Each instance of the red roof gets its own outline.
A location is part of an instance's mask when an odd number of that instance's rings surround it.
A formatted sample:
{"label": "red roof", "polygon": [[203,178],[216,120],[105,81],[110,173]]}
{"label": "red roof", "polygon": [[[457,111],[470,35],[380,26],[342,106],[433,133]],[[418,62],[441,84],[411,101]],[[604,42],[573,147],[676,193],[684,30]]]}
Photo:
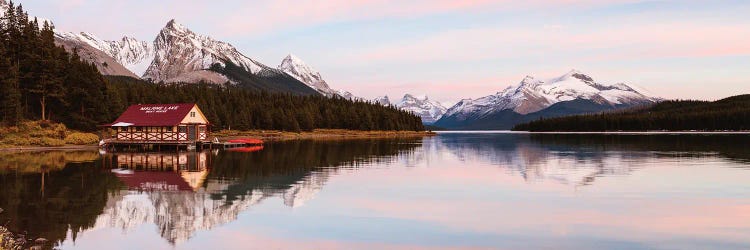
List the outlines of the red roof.
{"label": "red roof", "polygon": [[179,103],[177,104],[146,104],[132,105],[118,118],[111,124],[105,125],[108,126],[121,126],[172,126],[180,124],[190,111],[196,104],[192,103]]}

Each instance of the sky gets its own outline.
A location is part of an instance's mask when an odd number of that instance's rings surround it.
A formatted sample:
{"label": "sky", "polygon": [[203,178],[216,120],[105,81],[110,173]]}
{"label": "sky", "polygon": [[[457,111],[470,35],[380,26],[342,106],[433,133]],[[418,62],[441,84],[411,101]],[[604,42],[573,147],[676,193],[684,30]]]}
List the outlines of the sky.
{"label": "sky", "polygon": [[270,66],[277,66],[288,53],[294,54],[319,71],[332,88],[350,91],[357,96],[372,98],[383,95],[398,99],[406,93],[421,95],[449,104],[465,98],[476,98],[496,93],[530,75],[544,79],[556,77],[575,68],[604,83],[626,82],[645,88],[654,95],[665,98],[713,100],[750,92],[750,1],[741,0],[717,1],[667,0],[662,1],[630,0],[527,0],[523,1],[367,0],[354,1],[346,0],[315,1],[293,0],[245,1],[129,0],[17,0],[33,15],[53,20],[58,31],[89,32],[101,38],[114,40],[126,35],[151,42],[171,18],[194,31],[235,45],[243,54]]}

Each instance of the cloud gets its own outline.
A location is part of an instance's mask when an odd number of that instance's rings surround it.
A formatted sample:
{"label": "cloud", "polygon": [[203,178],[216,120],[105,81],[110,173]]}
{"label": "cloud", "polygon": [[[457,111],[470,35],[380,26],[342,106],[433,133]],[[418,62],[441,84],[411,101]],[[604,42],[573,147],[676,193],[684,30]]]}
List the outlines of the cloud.
{"label": "cloud", "polygon": [[471,1],[455,0],[418,0],[406,1],[384,0],[371,0],[351,1],[343,0],[309,1],[278,0],[272,1],[249,2],[235,7],[235,11],[227,16],[220,28],[226,35],[239,34],[253,34],[257,35],[276,30],[283,29],[301,28],[320,25],[328,23],[349,22],[393,18],[411,18],[448,13],[472,13],[494,11],[512,11],[525,10],[537,8],[552,9],[563,7],[588,7],[633,2],[640,2],[635,0],[612,0],[606,1],[584,0],[533,0],[529,1],[497,0],[475,0]]}
{"label": "cloud", "polygon": [[302,1],[281,0],[256,2],[239,6],[237,11],[227,17],[227,21],[221,26],[222,32],[230,34],[257,34],[279,29],[300,28],[335,22],[347,22],[381,18],[405,18],[446,12],[476,10],[497,2],[488,0],[466,1],[447,1],[443,0],[427,1],[406,1],[372,0],[353,1],[341,0],[317,1]]}
{"label": "cloud", "polygon": [[572,29],[556,28],[551,32],[546,26],[540,29],[532,29],[520,27],[504,28],[478,28],[451,30],[414,40],[397,42],[366,50],[350,59],[354,62],[378,62],[423,63],[439,61],[472,61],[492,59],[523,59],[536,58],[543,60],[548,57],[576,57],[580,60],[599,61],[634,59],[648,59],[668,57],[704,57],[738,55],[750,55],[750,32],[745,25],[720,25],[693,23],[664,23],[666,24],[638,25],[604,29],[587,32],[579,32]]}

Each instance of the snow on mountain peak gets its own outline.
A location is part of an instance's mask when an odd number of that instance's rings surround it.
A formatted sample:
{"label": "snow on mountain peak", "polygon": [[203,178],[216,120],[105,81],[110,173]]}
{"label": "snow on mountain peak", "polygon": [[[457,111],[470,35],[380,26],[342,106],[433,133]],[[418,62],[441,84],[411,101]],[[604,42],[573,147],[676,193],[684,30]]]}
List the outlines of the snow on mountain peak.
{"label": "snow on mountain peak", "polygon": [[117,41],[105,40],[99,38],[91,33],[83,32],[76,33],[68,32],[57,35],[62,39],[84,43],[96,49],[101,51],[110,56],[136,75],[142,75],[150,64],[153,59],[154,53],[153,44],[130,37],[126,36]]}
{"label": "snow on mountain peak", "polygon": [[291,53],[290,53],[283,59],[282,63],[286,61],[296,64],[304,65],[313,69],[308,65],[299,57]]}
{"label": "snow on mountain peak", "polygon": [[284,58],[278,68],[283,71],[314,88],[319,91],[327,92],[331,92],[329,87],[318,71],[308,65],[298,57],[290,53]]}
{"label": "snow on mountain peak", "polygon": [[174,19],[171,19],[165,26],[162,30],[164,31],[165,30],[176,33],[187,33],[192,32],[186,28],[186,27],[179,23]]}
{"label": "snow on mountain peak", "polygon": [[256,75],[262,71],[275,71],[275,70],[247,57],[238,51],[235,47],[228,43],[216,40],[210,37],[195,33],[178,23],[172,18],[160,32],[153,44],[155,52],[154,59],[142,77],[158,82],[163,81],[168,82],[172,81],[188,74],[197,74],[194,72],[205,72],[205,74],[210,74],[205,71],[215,64],[223,66],[228,62],[242,68],[248,72]]}
{"label": "snow on mountain peak", "polygon": [[569,79],[574,78],[587,83],[592,83],[595,81],[591,77],[585,74],[578,70],[574,69],[571,70],[565,74],[559,77],[553,78],[547,81],[547,82],[551,83],[569,80]]}
{"label": "snow on mountain peak", "polygon": [[429,98],[425,95],[419,95],[405,94],[402,99],[402,102],[407,100],[409,101],[413,100],[418,101],[427,101],[428,99]]}
{"label": "snow on mountain peak", "polygon": [[[440,119],[447,110],[441,103],[430,100],[428,96],[424,95],[419,95],[405,94],[401,100],[393,106],[411,112],[421,117],[424,124],[431,124]],[[385,102],[390,103],[386,95],[384,100],[380,97],[375,99],[375,102],[384,105]]]}
{"label": "snow on mountain peak", "polygon": [[374,103],[379,104],[384,106],[388,106],[392,104],[388,96],[379,96],[373,100]]}
{"label": "snow on mountain peak", "polygon": [[332,89],[322,77],[320,73],[312,67],[307,64],[301,59],[293,54],[289,53],[282,61],[278,67],[278,69],[311,87],[320,93],[328,97],[339,96],[349,100],[361,99],[346,91]]}
{"label": "snow on mountain peak", "polygon": [[631,105],[654,102],[661,99],[645,95],[646,91],[639,91],[639,88],[623,83],[608,85],[597,82],[591,77],[574,69],[561,76],[545,81],[538,80],[531,76],[527,76],[517,85],[511,86],[494,95],[487,96],[474,100],[462,100],[447,111],[445,116],[459,115],[463,117],[474,116],[481,117],[501,110],[512,110],[520,114],[527,114],[542,110],[556,103],[580,99],[589,100],[604,105],[618,106],[623,105]]}

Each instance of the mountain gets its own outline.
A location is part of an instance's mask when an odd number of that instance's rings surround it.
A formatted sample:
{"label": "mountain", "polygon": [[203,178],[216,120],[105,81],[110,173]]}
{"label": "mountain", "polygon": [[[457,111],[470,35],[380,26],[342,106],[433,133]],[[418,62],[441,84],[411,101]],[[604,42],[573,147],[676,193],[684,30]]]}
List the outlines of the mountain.
{"label": "mountain", "polygon": [[116,60],[117,62],[125,67],[135,75],[142,76],[154,58],[154,50],[153,43],[138,40],[134,38],[125,36],[120,41],[113,41],[100,39],[93,34],[84,32],[76,33],[69,33],[58,34],[59,38],[65,41],[75,41],[81,44],[85,44],[94,48],[102,52]]}
{"label": "mountain", "polygon": [[143,78],[150,79],[156,82],[172,82],[191,73],[195,76],[205,75],[209,77],[212,73],[208,70],[215,64],[225,67],[227,63],[231,63],[252,74],[258,75],[267,71],[273,71],[273,69],[243,55],[231,44],[213,39],[207,36],[197,34],[178,23],[173,19],[168,22],[154,41],[154,59],[144,73]]}
{"label": "mountain", "polygon": [[380,96],[374,99],[373,100],[374,103],[379,104],[385,106],[391,105],[391,104],[390,100],[388,96]]}
{"label": "mountain", "polygon": [[308,65],[297,56],[290,54],[284,58],[278,68],[280,70],[286,73],[311,87],[320,93],[329,96],[335,95],[336,91],[330,88],[326,81],[322,77],[320,73]]}
{"label": "mountain", "polygon": [[442,117],[442,116],[447,110],[441,103],[431,100],[426,96],[419,96],[419,97],[409,94],[405,94],[399,102],[394,104],[390,102],[389,96],[378,97],[372,100],[371,102],[386,106],[391,105],[403,110],[409,111],[419,116],[424,124],[432,124]]}
{"label": "mountain", "polygon": [[[339,96],[350,100],[361,99],[348,92],[330,89],[319,73],[291,54],[286,58],[278,68],[272,68],[242,54],[232,45],[192,31],[171,19],[152,42],[142,41],[132,37],[125,36],[118,40],[107,40],[101,39],[90,33],[83,32],[75,33],[55,33],[55,42],[70,52],[76,51],[81,58],[95,65],[102,74],[106,75],[134,77],[159,83],[188,82],[186,83],[205,82],[218,84],[231,83],[255,90],[274,92],[282,92],[305,95],[322,94],[328,96]],[[0,0],[0,18],[11,7],[5,0]],[[48,20],[39,18],[40,24]]]}
{"label": "mountain", "polygon": [[124,76],[138,78],[139,76],[134,73],[123,65],[119,61],[108,54],[104,51],[90,45],[90,44],[80,41],[71,39],[71,34],[56,34],[55,39],[55,44],[64,47],[68,52],[76,51],[79,57],[86,61],[94,64],[101,73],[105,75]]}
{"label": "mountain", "polygon": [[660,98],[651,97],[646,91],[634,86],[623,83],[609,85],[597,82],[591,77],[577,70],[573,70],[561,76],[547,80],[540,80],[530,76],[525,77],[518,85],[511,86],[500,92],[474,100],[466,99],[460,101],[448,110],[442,118],[434,124],[438,126],[453,129],[509,129],[517,124],[545,117],[554,117],[577,114],[597,112],[659,102]]}
{"label": "mountain", "polygon": [[127,36],[115,41],[100,39],[89,33],[62,33],[57,35],[58,44],[65,46],[69,50],[78,49],[80,55],[88,61],[96,64],[102,74],[111,75],[120,75],[140,78],[159,83],[187,82],[192,83],[201,81],[218,84],[233,83],[253,90],[311,95],[319,93],[302,82],[278,69],[267,66],[242,54],[231,44],[198,34],[188,29],[174,20],[170,20],[160,32],[153,42],[146,42]]}
{"label": "mountain", "polygon": [[336,96],[351,100],[363,100],[360,98],[347,91],[332,89],[323,78],[319,72],[307,64],[302,59],[292,54],[290,54],[285,57],[277,68],[281,71],[304,83],[326,97],[332,97]]}

